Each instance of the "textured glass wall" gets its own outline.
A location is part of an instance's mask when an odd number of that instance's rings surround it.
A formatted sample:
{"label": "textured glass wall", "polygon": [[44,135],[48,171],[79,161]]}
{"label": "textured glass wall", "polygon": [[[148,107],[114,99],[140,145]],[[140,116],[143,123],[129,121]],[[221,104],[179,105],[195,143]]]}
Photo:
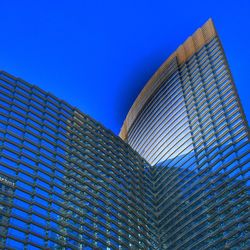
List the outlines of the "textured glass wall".
{"label": "textured glass wall", "polygon": [[149,167],[144,160],[120,139],[92,119],[60,100],[36,87],[2,72],[0,76],[0,237],[1,248],[10,249],[148,249],[150,245],[146,204],[151,203],[146,192],[145,173]]}
{"label": "textured glass wall", "polygon": [[[155,82],[160,82],[159,86],[148,99],[131,125],[125,138],[130,145],[136,150],[151,164],[155,166],[151,174],[154,197],[155,231],[158,239],[159,249],[198,249],[246,249],[250,246],[249,233],[250,226],[249,215],[249,175],[250,158],[249,131],[221,45],[216,35],[181,64],[178,57],[174,56],[165,70]],[[190,48],[185,43],[184,48]]]}
{"label": "textured glass wall", "polygon": [[151,166],[118,137],[95,121],[75,108],[36,87],[3,72],[0,75],[0,248],[9,249],[166,249],[198,250],[203,249],[247,249],[250,244],[249,235],[249,174],[250,158],[249,131],[220,42],[210,21],[185,43],[153,78],[153,83],[140,98],[127,122],[123,133],[129,144],[149,162]]}

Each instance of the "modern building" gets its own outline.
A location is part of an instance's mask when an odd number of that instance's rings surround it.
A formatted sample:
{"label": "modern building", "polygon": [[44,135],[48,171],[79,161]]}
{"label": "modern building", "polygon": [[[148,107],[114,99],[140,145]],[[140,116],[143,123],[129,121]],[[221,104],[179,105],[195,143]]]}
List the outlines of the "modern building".
{"label": "modern building", "polygon": [[164,63],[148,82],[135,101],[128,114],[119,135],[154,167],[151,178],[153,189],[155,221],[159,249],[242,249],[250,247],[249,201],[249,169],[250,165],[249,144],[249,130],[221,43],[211,19],[210,19],[178,48]]}
{"label": "modern building", "polygon": [[249,185],[250,147],[249,128],[219,39],[211,19],[200,29],[173,53],[148,82],[132,106],[121,129],[120,138],[91,118],[72,106],[35,86],[4,72],[0,72],[0,248],[7,249],[136,249],[149,250],[174,249],[246,249],[250,246]]}
{"label": "modern building", "polygon": [[0,219],[0,248],[9,249],[129,249],[149,249],[151,244],[148,223],[148,216],[145,192],[148,184],[144,174],[150,166],[140,156],[118,137],[98,123],[86,115],[50,94],[2,71],[0,75]]}

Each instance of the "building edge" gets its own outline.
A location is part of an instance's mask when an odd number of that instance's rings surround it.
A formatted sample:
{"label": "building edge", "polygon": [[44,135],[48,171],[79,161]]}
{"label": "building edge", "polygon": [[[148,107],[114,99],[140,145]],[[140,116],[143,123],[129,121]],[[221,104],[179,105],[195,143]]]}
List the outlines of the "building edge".
{"label": "building edge", "polygon": [[184,63],[197,52],[205,45],[211,41],[214,37],[218,36],[213,22],[212,18],[209,18],[204,25],[199,28],[180,45],[167,59],[159,68],[153,75],[146,84],[140,93],[137,97],[130,109],[124,121],[120,131],[119,135],[122,139],[126,141],[128,133],[133,123],[147,102],[156,90],[160,87],[162,83],[161,79],[167,74],[171,74],[175,65],[176,61],[178,66]]}

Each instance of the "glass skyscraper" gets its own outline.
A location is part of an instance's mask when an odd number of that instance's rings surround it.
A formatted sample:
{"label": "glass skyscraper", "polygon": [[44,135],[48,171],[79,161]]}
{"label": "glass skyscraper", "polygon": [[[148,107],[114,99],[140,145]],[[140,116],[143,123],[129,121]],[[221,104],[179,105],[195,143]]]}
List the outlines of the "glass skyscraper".
{"label": "glass skyscraper", "polygon": [[145,192],[147,186],[145,174],[149,166],[141,157],[118,137],[95,121],[75,108],[36,87],[10,75],[2,72],[0,76],[0,221],[0,247],[6,249],[148,249],[151,243],[149,231]]}
{"label": "glass skyscraper", "polygon": [[221,44],[211,19],[209,20],[181,45],[160,68],[149,81],[141,92],[131,108],[123,125],[120,136],[154,167],[151,178],[154,201],[155,226],[159,249],[242,249],[250,247],[249,234],[250,227],[249,222],[249,130]]}
{"label": "glass skyscraper", "polygon": [[121,129],[120,138],[91,118],[72,106],[35,86],[4,72],[0,72],[0,248],[7,249],[134,249],[167,249],[171,250],[178,249],[246,249],[250,246],[249,187],[249,168],[250,164],[249,147],[249,128],[219,39],[211,19],[180,46],[166,61],[148,82],[132,106]]}

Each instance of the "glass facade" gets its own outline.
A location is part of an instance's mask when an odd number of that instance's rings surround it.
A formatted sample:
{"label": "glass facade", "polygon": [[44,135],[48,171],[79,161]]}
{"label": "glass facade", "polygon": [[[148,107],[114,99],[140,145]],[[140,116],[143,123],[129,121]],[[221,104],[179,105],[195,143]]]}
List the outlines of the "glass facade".
{"label": "glass facade", "polygon": [[249,189],[250,144],[248,127],[222,47],[211,20],[210,20],[175,51],[149,81],[131,108],[122,128],[120,138],[91,118],[72,106],[35,86],[4,72],[0,72],[0,249],[56,249],[60,250],[79,249],[107,249],[175,250],[248,249],[250,244]]}
{"label": "glass facade", "polygon": [[155,227],[158,243],[158,249],[210,249],[247,249],[250,245],[249,231],[250,227],[249,208],[250,147],[249,140],[249,130],[222,47],[211,20],[210,20],[181,46],[166,62],[152,78],[139,96],[128,115],[120,135],[154,167],[151,173],[154,201]]}
{"label": "glass facade", "polygon": [[150,167],[143,159],[118,137],[86,115],[62,101],[36,87],[2,72],[0,76],[0,237],[1,248],[10,249],[149,249],[150,240],[146,204],[145,191],[146,187],[144,173]]}

